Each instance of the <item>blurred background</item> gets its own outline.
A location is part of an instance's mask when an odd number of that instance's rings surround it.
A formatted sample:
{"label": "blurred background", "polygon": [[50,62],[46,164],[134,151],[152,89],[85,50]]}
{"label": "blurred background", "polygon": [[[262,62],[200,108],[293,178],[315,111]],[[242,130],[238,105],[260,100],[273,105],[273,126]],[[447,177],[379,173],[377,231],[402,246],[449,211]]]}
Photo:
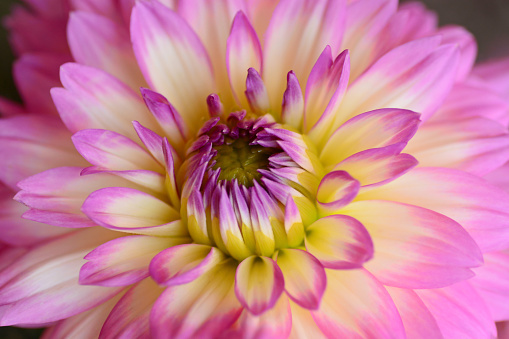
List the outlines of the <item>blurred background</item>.
{"label": "blurred background", "polygon": [[[428,7],[438,13],[440,25],[455,24],[463,26],[472,32],[478,41],[479,49],[478,60],[482,61],[494,57],[509,56],[509,0],[422,0]],[[11,75],[11,69],[14,58],[8,45],[7,32],[1,27],[0,32],[0,96],[7,97],[14,100],[19,100]],[[32,329],[0,328],[0,338],[10,339],[27,338],[39,338],[41,331]],[[0,18],[8,14],[12,6],[21,2],[20,0],[0,0]]]}

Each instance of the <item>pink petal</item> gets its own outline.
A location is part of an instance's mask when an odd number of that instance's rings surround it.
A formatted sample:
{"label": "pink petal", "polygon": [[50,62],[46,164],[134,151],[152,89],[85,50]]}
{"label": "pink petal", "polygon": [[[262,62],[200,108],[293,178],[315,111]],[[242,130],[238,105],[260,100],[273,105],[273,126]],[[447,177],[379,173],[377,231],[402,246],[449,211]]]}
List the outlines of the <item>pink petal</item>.
{"label": "pink petal", "polygon": [[69,133],[57,118],[45,116],[27,115],[0,119],[0,158],[4,160],[0,164],[0,180],[14,190],[17,190],[16,183],[30,176],[48,169],[60,166],[78,166],[87,164],[75,150],[71,142]]}
{"label": "pink petal", "polygon": [[294,127],[300,131],[302,124],[304,116],[304,100],[300,84],[294,72],[290,71],[287,75],[287,86],[285,91],[283,95],[282,110],[281,114],[283,123],[288,124]]}
{"label": "pink petal", "polygon": [[154,303],[161,293],[164,290],[158,286],[150,279],[145,279],[131,288],[127,292],[120,300],[109,314],[100,332],[100,338],[104,339],[123,338],[125,339],[130,338],[148,339],[150,336],[149,319],[150,311]]}
{"label": "pink petal", "polygon": [[396,109],[381,109],[364,113],[349,120],[336,130],[328,140],[325,145],[320,155],[320,160],[326,165],[335,165],[341,161],[354,154],[368,149],[387,146],[398,143],[404,143],[408,142],[417,130],[419,122],[419,114],[411,111]]}
{"label": "pink petal", "polygon": [[[229,34],[233,33],[232,21],[235,21],[234,17],[241,11],[244,13],[249,14],[247,2],[243,0],[223,0],[219,1],[197,0],[180,0],[178,3],[178,12],[194,30],[202,42],[210,57],[211,62],[214,71],[217,87],[223,101],[228,107],[232,107],[234,103],[231,93],[230,84],[231,83],[226,75],[230,70],[228,68],[230,64],[228,60],[228,44]],[[243,75],[242,80],[245,80],[246,72],[249,67],[242,69]],[[242,42],[249,44],[247,40],[255,37],[251,36]],[[243,90],[236,93],[241,97]],[[209,28],[214,26],[214,30]]]}
{"label": "pink petal", "polygon": [[168,287],[155,302],[150,315],[151,335],[156,339],[169,337],[178,339],[185,338],[216,337],[235,322],[240,315],[242,308],[235,295],[234,289],[235,271],[235,265],[231,262],[225,262],[214,270],[187,284]]}
{"label": "pink petal", "polygon": [[437,212],[447,216],[460,223],[472,236],[483,252],[504,249],[508,247],[509,235],[507,227],[509,215],[506,210],[509,205],[509,195],[505,192],[480,178],[461,171],[443,168],[416,168],[397,180],[364,193],[359,194],[358,199],[376,199],[391,200],[420,206]]}
{"label": "pink petal", "polygon": [[474,289],[466,282],[462,282],[449,287],[433,290],[417,290],[415,291],[433,315],[442,333],[444,338],[463,338],[467,339],[488,338],[496,337],[496,330],[494,321],[487,307]]}
{"label": "pink petal", "polygon": [[392,17],[397,12],[398,1],[394,0],[359,0],[349,3],[347,8],[346,25],[344,35],[344,39],[341,45],[341,50],[349,49],[352,56],[352,79],[357,78],[373,61],[376,55],[377,46],[384,40],[382,33],[384,28]]}
{"label": "pink petal", "polygon": [[317,208],[322,215],[329,215],[340,210],[344,206],[350,203],[355,198],[359,191],[360,184],[357,180],[353,178],[345,171],[334,171],[325,175],[321,181],[316,194],[316,199],[318,204]]}
{"label": "pink petal", "polygon": [[131,123],[134,119],[147,127],[157,132],[160,130],[138,94],[122,82],[105,72],[95,68],[78,64],[69,63],[61,67],[60,76],[65,89],[59,88],[52,89],[51,93],[55,104],[62,120],[69,130],[74,133],[84,129],[104,129],[119,133],[136,141],[137,137]]}
{"label": "pink petal", "polygon": [[81,285],[122,286],[126,286],[140,281],[149,276],[149,263],[158,253],[169,247],[181,244],[186,239],[176,238],[166,238],[136,235],[119,238],[106,243],[98,247],[84,257],[88,261],[81,267],[79,280]]}
{"label": "pink petal", "polygon": [[110,175],[104,174],[97,175],[93,177],[81,176],[82,167],[61,167],[48,170],[28,178],[18,183],[18,185],[22,190],[14,198],[32,208],[22,216],[33,221],[46,222],[52,225],[64,227],[85,227],[94,226],[96,225],[81,212],[81,207],[87,196],[94,191],[103,187],[114,186],[125,184],[125,182]]}
{"label": "pink petal", "polygon": [[283,273],[285,284],[285,290],[290,298],[294,302],[307,309],[318,309],[327,283],[324,269],[322,265],[317,259],[307,252],[296,249],[285,249],[278,252],[277,263]]}
{"label": "pink petal", "polygon": [[74,58],[78,63],[104,70],[130,86],[136,90],[141,86],[145,86],[145,81],[137,65],[132,48],[128,32],[123,25],[112,20],[106,16],[79,11],[71,12],[68,28],[68,41]]}
{"label": "pink petal", "polygon": [[[493,171],[509,160],[509,135],[506,127],[492,120],[479,117],[473,117],[455,121],[447,120],[435,122],[431,121],[423,125],[409,143],[405,150],[413,155],[418,159],[421,166],[436,167],[446,167],[460,169],[481,176]],[[454,129],[451,130],[450,126],[454,124]]]}
{"label": "pink petal", "polygon": [[[80,268],[84,262],[83,256],[89,250],[105,241],[111,240],[114,236],[112,232],[96,228],[92,228],[81,231],[77,231],[43,244],[32,249],[27,253],[1,272],[0,279],[3,283],[0,293],[0,299],[6,308],[0,322],[3,326],[18,324],[43,324],[66,318],[87,310],[107,300],[119,292],[119,288],[108,288],[93,286],[82,286],[78,284],[78,276]],[[41,273],[45,278],[41,280]]]}
{"label": "pink petal", "polygon": [[241,304],[254,315],[260,315],[270,309],[275,305],[284,289],[284,281],[283,274],[277,264],[271,258],[252,256],[242,261],[237,268],[235,280],[235,292]]}
{"label": "pink petal", "polygon": [[456,78],[458,81],[462,81],[469,75],[471,71],[477,56],[477,44],[473,35],[464,28],[460,26],[448,25],[450,26],[445,26],[439,29],[437,33],[442,34],[442,44],[457,44],[459,47],[460,55],[458,68]]}
{"label": "pink petal", "polygon": [[241,105],[241,107],[246,107],[247,103],[244,98],[245,82],[248,68],[253,68],[262,71],[262,51],[260,43],[256,34],[248,19],[241,10],[236,15],[233,22],[230,34],[227,41],[226,57],[226,61],[229,79],[232,90],[235,97]]}
{"label": "pink petal", "polygon": [[246,88],[245,95],[249,103],[249,105],[254,112],[261,114],[263,114],[270,110],[270,105],[268,93],[265,85],[258,71],[253,68],[249,68],[248,71],[246,81]]}
{"label": "pink petal", "polygon": [[434,317],[414,291],[409,289],[401,289],[393,287],[386,287],[386,288],[395,304],[402,319],[405,329],[408,338],[423,339],[433,338],[440,339],[444,339],[444,338],[440,330]]}
{"label": "pink petal", "polygon": [[391,181],[401,176],[417,165],[418,161],[412,156],[408,154],[403,154],[399,152],[404,146],[404,144],[395,144],[379,148],[369,149],[355,154],[342,161],[334,167],[334,170],[345,171],[355,176],[362,186],[367,186],[372,187],[375,185],[381,185]]}
{"label": "pink petal", "polygon": [[327,45],[331,45],[333,54],[337,53],[341,42],[346,10],[345,0],[321,0],[317,1],[305,0],[282,0],[278,4],[274,12],[268,28],[265,34],[264,53],[263,57],[264,63],[263,78],[266,82],[272,108],[279,108],[286,84],[284,80],[287,73],[292,70],[305,86],[307,76],[319,55]]}
{"label": "pink petal", "polygon": [[395,202],[381,201],[359,201],[351,204],[342,210],[344,214],[352,216],[361,222],[369,232],[373,240],[375,251],[374,258],[364,265],[379,280],[386,285],[405,288],[434,288],[446,286],[472,277],[473,273],[470,268],[480,266],[482,262],[482,255],[476,243],[464,229],[453,220],[435,212],[424,208]]}
{"label": "pink petal", "polygon": [[509,290],[509,255],[506,251],[488,253],[484,254],[484,265],[473,270],[477,275],[471,280],[471,284],[477,291],[486,304],[495,321],[500,321],[508,319],[509,315],[509,306],[506,297]]}
{"label": "pink petal", "polygon": [[197,36],[187,22],[174,12],[158,2],[144,2],[136,2],[131,19],[131,35],[135,54],[141,69],[150,86],[166,97],[181,112],[186,112],[184,119],[189,126],[195,126],[194,122],[207,116],[206,98],[210,93],[215,92],[214,78],[207,52]]}
{"label": "pink petal", "polygon": [[315,222],[307,227],[305,244],[307,250],[321,262],[324,267],[336,269],[345,269],[362,267],[363,263],[369,260],[373,257],[373,243],[368,232],[360,222],[350,217],[343,215],[333,215],[319,219]]}
{"label": "pink petal", "polygon": [[320,309],[311,313],[316,323],[327,337],[332,338],[386,338],[406,338],[401,318],[390,296],[383,285],[364,269],[354,270],[327,270],[327,287]]}
{"label": "pink petal", "polygon": [[509,59],[505,58],[500,58],[498,59],[490,60],[480,64],[476,66],[473,70],[473,74],[481,79],[485,80],[486,84],[496,92],[502,94],[506,99],[509,92]]}
{"label": "pink petal", "polygon": [[161,252],[155,257],[150,264],[150,273],[152,277],[158,284],[168,286],[186,284],[193,281],[217,266],[227,257],[217,248],[198,244],[182,244],[182,245],[171,247]]}
{"label": "pink petal", "polygon": [[294,338],[305,339],[310,338],[325,339],[326,337],[317,325],[317,324],[313,318],[310,310],[301,307],[290,300],[291,313],[292,319],[292,327],[291,331],[290,338]]}
{"label": "pink petal", "polygon": [[141,169],[162,172],[162,168],[149,153],[132,140],[120,134],[108,130],[90,129],[79,131],[72,136],[72,140],[78,152],[88,161],[94,165],[109,170],[136,170]]}
{"label": "pink petal", "polygon": [[82,211],[91,219],[98,224],[104,227],[126,232],[164,236],[187,236],[187,231],[180,221],[180,216],[178,212],[169,205],[151,195],[131,188],[121,187],[114,187],[110,188],[103,188],[92,193],[85,201],[82,207]]}

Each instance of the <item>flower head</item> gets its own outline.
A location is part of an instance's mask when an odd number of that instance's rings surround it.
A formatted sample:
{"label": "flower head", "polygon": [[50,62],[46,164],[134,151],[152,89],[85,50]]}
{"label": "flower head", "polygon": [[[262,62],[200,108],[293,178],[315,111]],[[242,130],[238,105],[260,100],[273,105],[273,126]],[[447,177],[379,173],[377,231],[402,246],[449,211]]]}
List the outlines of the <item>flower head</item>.
{"label": "flower head", "polygon": [[[497,266],[483,265],[483,259],[509,247],[509,195],[482,178],[508,161],[507,102],[480,76],[470,75],[476,46],[471,35],[459,27],[436,28],[435,17],[416,3],[399,6],[393,0],[267,1],[136,1],[104,1],[96,8],[91,1],[71,2],[72,11],[68,25],[68,43],[75,62],[60,67],[61,86],[50,91],[60,118],[16,115],[1,122],[1,135],[8,143],[0,148],[10,158],[1,168],[0,179],[16,191],[15,199],[29,207],[23,218],[45,224],[42,237],[29,236],[21,245],[2,237],[7,244],[26,246],[12,261],[0,274],[0,302],[6,307],[0,325],[57,323],[48,330],[48,337],[71,337],[87,323],[86,336],[178,338],[252,337],[257,338],[303,337],[416,338],[460,337],[487,338],[496,334],[494,321],[506,317],[483,291],[490,286],[482,281]],[[30,221],[12,237],[17,240],[38,226]],[[21,137],[10,135],[6,127],[22,130]],[[462,101],[468,91],[476,94],[470,103]],[[27,164],[26,157],[39,153],[33,164]],[[498,286],[493,293],[503,295]]]}

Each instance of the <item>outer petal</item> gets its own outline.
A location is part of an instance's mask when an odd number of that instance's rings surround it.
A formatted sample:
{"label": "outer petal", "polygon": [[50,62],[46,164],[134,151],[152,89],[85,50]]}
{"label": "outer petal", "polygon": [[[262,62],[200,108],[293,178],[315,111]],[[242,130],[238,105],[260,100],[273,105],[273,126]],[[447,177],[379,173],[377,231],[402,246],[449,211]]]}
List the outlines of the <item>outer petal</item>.
{"label": "outer petal", "polygon": [[435,290],[417,290],[415,291],[435,318],[444,338],[466,338],[464,339],[491,338],[496,337],[496,330],[494,321],[486,306],[475,290],[468,282],[462,282],[451,286]]}
{"label": "outer petal", "polygon": [[106,188],[93,192],[85,201],[82,207],[82,211],[90,218],[101,226],[117,230],[134,233],[147,234],[166,236],[186,236],[187,232],[179,220],[180,214],[169,205],[153,196],[134,189],[122,187],[116,187],[114,188]]}
{"label": "outer petal", "polygon": [[438,30],[438,33],[442,35],[442,44],[456,44],[459,46],[460,56],[456,79],[460,81],[464,80],[468,76],[471,71],[477,56],[477,44],[473,35],[464,28],[460,26],[449,25],[443,27]]}
{"label": "outer petal", "polygon": [[377,108],[388,107],[407,109],[422,113],[424,119],[429,118],[441,104],[451,89],[455,79],[459,53],[455,45],[446,45],[437,47],[440,42],[440,38],[432,37],[413,41],[392,50],[382,57],[350,86],[335,114],[336,118],[330,127],[332,132],[346,120],[363,112]]}
{"label": "outer petal", "polygon": [[133,338],[146,339],[150,338],[149,317],[150,311],[154,303],[161,293],[164,290],[158,286],[150,279],[146,279],[141,282],[133,286],[122,298],[115,306],[107,318],[102,327],[99,338],[104,339],[122,338],[123,339]]}
{"label": "outer petal", "polygon": [[128,32],[123,25],[114,21],[106,16],[79,11],[71,12],[69,23],[67,27],[68,35],[68,41],[74,58],[78,63],[98,68],[106,71],[126,83],[136,90],[141,86],[145,85],[144,79],[137,65],[132,48]]}
{"label": "outer petal", "polygon": [[361,267],[363,263],[372,258],[373,254],[373,244],[369,234],[362,224],[353,218],[343,215],[333,215],[318,220],[306,228],[306,249],[320,261],[327,268],[341,269]]}
{"label": "outer petal", "polygon": [[[178,12],[190,25],[196,32],[210,56],[216,79],[217,86],[223,102],[230,107],[233,103],[228,79],[225,75],[229,66],[227,49],[229,49],[227,42],[228,35],[233,32],[232,22],[239,11],[248,14],[247,6],[247,1],[239,0],[219,0],[215,1],[199,0],[179,0],[178,8]],[[242,70],[244,81],[248,67]],[[236,93],[241,96],[243,91]],[[246,40],[242,43],[249,44]],[[247,39],[253,39],[252,35]],[[225,55],[227,61],[225,65]]]}
{"label": "outer petal", "polygon": [[391,200],[423,207],[445,215],[459,222],[472,236],[483,252],[508,248],[509,236],[507,227],[509,215],[507,211],[509,204],[509,195],[505,192],[476,176],[457,170],[442,168],[416,168],[397,180],[364,193],[359,194],[358,199],[376,199]]}
{"label": "outer petal", "polygon": [[333,54],[337,53],[341,41],[345,15],[345,0],[321,0],[317,1],[303,0],[296,1],[292,0],[281,0],[275,10],[265,36],[263,77],[266,83],[270,98],[271,107],[278,108],[286,85],[284,80],[287,72],[293,70],[298,78],[301,79],[301,85],[305,85],[307,76],[320,53],[327,45],[331,45]]}
{"label": "outer petal", "polygon": [[179,111],[184,113],[183,118],[189,126],[196,126],[195,121],[207,116],[206,97],[214,91],[213,75],[207,52],[196,35],[186,22],[174,12],[158,2],[138,1],[133,10],[131,21],[131,33],[134,51],[142,72],[152,88],[164,95]]}
{"label": "outer petal", "polygon": [[406,143],[416,133],[419,122],[419,114],[411,111],[396,109],[381,109],[364,113],[349,120],[335,131],[326,143],[320,155],[320,159],[326,165],[335,165],[341,161],[354,154],[367,149],[382,147],[398,143]]}
{"label": "outer petal", "polygon": [[4,160],[0,164],[0,180],[14,190],[17,190],[16,184],[21,180],[50,168],[61,166],[75,166],[86,165],[86,163],[74,149],[70,141],[70,135],[58,119],[51,117],[32,116],[19,116],[0,119],[0,158]]}
{"label": "outer petal", "polygon": [[246,311],[243,312],[237,323],[238,325],[238,330],[234,331],[231,335],[240,337],[246,339],[272,339],[287,338],[292,328],[292,314],[288,297],[282,295],[275,305],[261,315],[256,316]]}
{"label": "outer petal", "polygon": [[373,240],[375,251],[374,258],[364,266],[386,285],[405,288],[433,288],[442,287],[472,277],[473,273],[470,268],[480,266],[482,262],[482,255],[477,245],[467,232],[453,220],[435,212],[420,207],[387,201],[361,201],[351,204],[342,210],[344,214],[352,216],[361,222],[368,230]]}
{"label": "outer petal", "polygon": [[402,322],[394,303],[385,289],[373,276],[363,269],[357,270],[327,270],[328,287],[324,295],[322,304],[319,310],[312,312],[313,317],[320,328],[328,338],[372,338],[382,339],[406,338]]}
{"label": "outer petal", "polygon": [[137,235],[133,235],[119,238],[104,244],[95,249],[83,258],[89,261],[81,267],[80,274],[80,284],[85,285],[116,286],[126,286],[140,281],[149,276],[149,264],[153,257],[166,248],[180,244],[185,240],[178,238],[165,238]]}
{"label": "outer petal", "polygon": [[[114,237],[113,232],[94,228],[75,232],[34,248],[0,273],[0,281],[5,283],[0,291],[0,299],[4,309],[0,322],[2,326],[17,324],[43,324],[66,318],[87,310],[107,300],[121,290],[117,288],[109,288],[94,286],[82,286],[78,284],[79,269],[84,262],[83,255],[95,246]],[[42,273],[45,278],[41,280]]]}
{"label": "outer petal", "polygon": [[150,317],[151,331],[153,337],[157,339],[162,338],[213,338],[231,326],[237,320],[243,308],[236,298],[234,290],[235,266],[232,262],[228,261],[217,267],[216,269],[188,284],[169,287],[162,294],[153,306]]}
{"label": "outer petal", "polygon": [[237,268],[235,280],[235,291],[238,298],[242,305],[254,315],[259,315],[272,308],[276,303],[284,289],[284,281],[283,274],[277,264],[271,258],[252,256],[242,261]]}
{"label": "outer petal", "polygon": [[495,92],[502,94],[506,97],[509,93],[509,59],[505,58],[499,58],[501,59],[490,60],[481,64],[476,66],[473,71],[473,74],[482,79],[486,81],[486,84],[492,88]]}
{"label": "outer petal", "polygon": [[305,251],[294,249],[285,249],[279,251],[278,255],[277,262],[283,273],[285,282],[285,289],[291,299],[302,307],[309,309],[318,309],[327,284],[324,268],[317,259]]}
{"label": "outer petal", "polygon": [[183,245],[171,247],[161,252],[154,258],[150,264],[150,273],[152,277],[158,284],[170,286],[175,285],[186,284],[198,278],[212,269],[225,260],[226,256],[221,251],[214,247],[196,244],[183,244]]}
{"label": "outer petal", "polygon": [[84,339],[95,338],[99,337],[101,327],[107,317],[115,305],[122,296],[121,292],[118,295],[105,302],[100,305],[89,310],[63,320],[48,328],[40,339],[62,339],[67,338]]}
{"label": "outer petal", "polygon": [[321,339],[326,338],[323,333],[317,325],[314,319],[313,319],[311,311],[301,307],[295,303],[290,300],[291,311],[292,319],[292,330],[289,338],[296,339],[307,339],[312,338]]}
{"label": "outer petal", "polygon": [[81,207],[87,196],[92,192],[98,189],[109,186],[125,185],[126,181],[107,174],[97,174],[92,177],[88,176],[81,176],[80,174],[83,169],[79,167],[59,167],[37,174],[18,183],[18,185],[22,190],[14,198],[32,209],[23,215],[24,218],[61,227],[82,227],[95,226],[96,224],[84,215],[81,211]]}
{"label": "outer petal", "polygon": [[409,289],[402,289],[391,287],[386,287],[392,299],[396,306],[404,324],[406,333],[408,338],[417,339],[427,339],[431,338],[442,339],[444,338],[440,330],[434,317],[414,291]]}
{"label": "outer petal", "polygon": [[64,123],[70,131],[74,133],[84,129],[107,129],[124,135],[134,140],[138,139],[131,123],[134,119],[147,127],[157,132],[160,130],[155,121],[148,111],[138,94],[122,82],[105,72],[94,68],[78,64],[69,63],[61,67],[60,77],[65,89],[59,88],[52,89],[51,93],[56,106]]}
{"label": "outer petal", "polygon": [[[409,143],[405,151],[412,154],[418,159],[421,166],[430,166],[456,168],[481,176],[488,173],[504,164],[509,158],[509,135],[506,127],[494,121],[479,117],[473,117],[468,119],[458,120],[443,120],[435,122],[431,121],[423,125]],[[451,125],[455,126],[451,131]]]}
{"label": "outer petal", "polygon": [[495,321],[501,321],[509,318],[509,306],[507,302],[507,296],[509,292],[509,255],[507,251],[497,252],[484,254],[484,265],[473,270],[477,275],[471,280],[471,284],[477,291],[486,304]]}

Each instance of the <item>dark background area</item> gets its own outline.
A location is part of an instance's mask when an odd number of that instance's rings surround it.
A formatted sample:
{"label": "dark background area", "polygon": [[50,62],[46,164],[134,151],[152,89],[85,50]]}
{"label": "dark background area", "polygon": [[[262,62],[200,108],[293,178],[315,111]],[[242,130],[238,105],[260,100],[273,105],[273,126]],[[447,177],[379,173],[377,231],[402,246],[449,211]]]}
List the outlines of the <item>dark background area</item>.
{"label": "dark background area", "polygon": [[[509,0],[422,0],[430,9],[438,12],[441,25],[454,24],[463,26],[472,32],[478,41],[479,49],[478,60],[485,60],[491,57],[509,56]],[[7,34],[3,27],[0,30],[0,96],[8,97],[15,100],[19,100],[11,75],[11,69],[14,58],[8,44]],[[0,328],[0,338],[10,339],[39,338],[40,330],[11,328]],[[5,17],[12,5],[21,2],[20,0],[0,0],[0,17]]]}

